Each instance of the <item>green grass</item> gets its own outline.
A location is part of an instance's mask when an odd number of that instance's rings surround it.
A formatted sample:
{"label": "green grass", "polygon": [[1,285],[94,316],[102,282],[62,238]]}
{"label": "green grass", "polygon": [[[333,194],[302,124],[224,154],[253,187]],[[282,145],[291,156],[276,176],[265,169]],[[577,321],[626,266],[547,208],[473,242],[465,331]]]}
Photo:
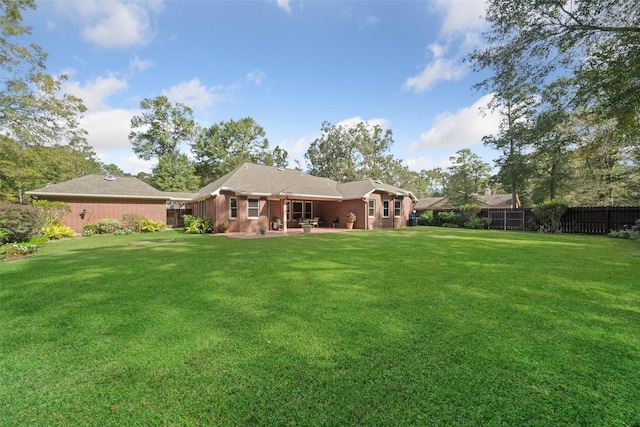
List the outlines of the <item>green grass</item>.
{"label": "green grass", "polygon": [[242,240],[206,235],[186,235],[173,231],[150,235],[102,236],[47,243],[35,257],[0,263],[0,418],[3,426],[24,425],[600,425],[640,426],[640,246],[637,242],[606,238],[415,227],[406,229]]}

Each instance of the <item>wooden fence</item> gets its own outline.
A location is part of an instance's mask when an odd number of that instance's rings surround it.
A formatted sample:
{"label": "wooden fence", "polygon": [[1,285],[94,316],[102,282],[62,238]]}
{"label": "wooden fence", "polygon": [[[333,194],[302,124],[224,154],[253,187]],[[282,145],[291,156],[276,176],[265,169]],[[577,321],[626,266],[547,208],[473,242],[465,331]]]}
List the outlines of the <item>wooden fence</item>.
{"label": "wooden fence", "polygon": [[[632,227],[640,217],[640,207],[603,207],[570,207],[560,219],[560,231],[566,233],[593,234],[606,234],[613,230],[620,230]],[[529,231],[535,231],[540,228],[540,224],[531,208],[505,209],[504,208],[481,209],[480,217],[486,219],[489,229]],[[433,209],[434,218],[438,218],[438,212],[451,212],[458,213],[458,209]]]}

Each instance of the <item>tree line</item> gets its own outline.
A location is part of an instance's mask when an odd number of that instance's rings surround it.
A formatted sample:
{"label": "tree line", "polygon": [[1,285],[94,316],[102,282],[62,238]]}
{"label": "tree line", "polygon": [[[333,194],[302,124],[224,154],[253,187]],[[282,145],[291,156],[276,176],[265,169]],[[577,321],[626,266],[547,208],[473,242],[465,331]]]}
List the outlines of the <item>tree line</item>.
{"label": "tree line", "polygon": [[[500,112],[502,120],[498,134],[484,136],[483,143],[498,152],[493,166],[466,148],[450,157],[450,167],[414,172],[390,153],[394,143],[392,130],[364,122],[351,125],[323,122],[319,133],[304,155],[304,165],[296,161],[297,169],[342,182],[372,178],[412,191],[418,197],[447,196],[455,206],[473,202],[475,195],[485,191],[517,193],[525,205],[559,198],[572,205],[640,205],[640,0],[610,0],[605,8],[598,0],[586,0],[568,3],[560,0],[512,1],[488,0],[485,18],[491,27],[484,35],[484,47],[469,54],[468,61],[476,71],[488,71],[488,76],[475,85],[476,90],[494,94],[490,107]],[[35,0],[1,0],[0,13],[0,201],[25,203],[24,191],[91,173],[125,174],[117,165],[99,163],[78,121],[86,110],[81,99],[59,92],[66,75],[52,76],[45,72],[46,55],[39,46],[20,43],[32,30],[22,24],[22,10],[36,8]],[[282,167],[289,165],[288,151],[279,146],[271,148],[264,129],[250,117],[220,122],[206,128],[195,122],[190,108],[161,96],[141,101],[141,114],[132,118],[129,139],[138,158],[156,161],[152,172],[136,175],[162,191],[193,192],[246,162]]]}

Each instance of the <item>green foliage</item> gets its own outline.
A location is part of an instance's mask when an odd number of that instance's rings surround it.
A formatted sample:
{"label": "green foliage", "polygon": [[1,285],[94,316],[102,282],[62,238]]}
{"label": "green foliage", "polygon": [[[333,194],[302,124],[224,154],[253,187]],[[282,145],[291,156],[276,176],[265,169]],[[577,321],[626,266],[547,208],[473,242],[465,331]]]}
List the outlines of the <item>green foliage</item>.
{"label": "green foliage", "polygon": [[151,182],[152,186],[162,191],[183,192],[194,192],[198,190],[200,186],[200,180],[195,173],[194,163],[184,154],[167,154],[159,159],[157,165],[152,169],[153,176]]}
{"label": "green foliage", "polygon": [[389,152],[394,142],[392,130],[384,130],[378,125],[372,126],[365,122],[360,122],[356,125],[334,125],[328,122],[323,122],[320,136],[313,141],[305,154],[310,166],[308,172],[313,175],[330,178],[340,182],[355,181],[366,177],[378,179],[391,184],[399,184],[407,173],[408,169]]}
{"label": "green foliage", "polygon": [[131,229],[124,227],[120,228],[119,228],[112,234],[117,235],[128,235],[133,233],[133,231]]}
{"label": "green foliage", "polygon": [[488,220],[474,216],[464,222],[464,228],[471,229],[484,229],[488,227]]}
{"label": "green foliage", "polygon": [[57,219],[51,224],[47,226],[42,229],[43,235],[47,236],[49,239],[56,240],[63,238],[69,238],[74,236],[75,232],[69,227],[62,223],[61,219]]}
{"label": "green foliage", "polygon": [[478,216],[481,211],[481,207],[477,204],[467,204],[463,205],[459,208],[460,212],[465,220],[469,220]]}
{"label": "green foliage", "polygon": [[112,219],[106,218],[98,220],[97,226],[97,230],[99,234],[112,234],[121,227],[121,222],[116,219]]}
{"label": "green foliage", "polygon": [[568,207],[566,202],[556,199],[537,204],[533,206],[533,212],[536,216],[538,220],[542,223],[544,230],[553,233],[557,232],[560,228],[560,220],[563,214],[567,211]]}
{"label": "green foliage", "polygon": [[19,256],[24,256],[28,255],[35,254],[39,248],[39,246],[35,244],[27,243],[15,243],[0,244],[0,260],[5,260],[3,259]]}
{"label": "green foliage", "polygon": [[269,142],[263,129],[251,116],[236,120],[223,121],[201,131],[191,149],[196,154],[196,171],[204,183],[208,183],[220,177],[246,162],[271,166],[286,167],[288,163],[288,152],[277,145],[272,152],[269,148]]}
{"label": "green foliage", "polygon": [[30,206],[18,205],[0,205],[0,243],[12,243],[25,241],[38,234],[40,221],[38,210]]}
{"label": "green foliage", "polygon": [[144,219],[140,224],[140,231],[144,233],[150,233],[160,231],[164,229],[165,228],[165,224],[161,221],[156,221],[149,219]]}
{"label": "green foliage", "polygon": [[33,200],[31,205],[35,207],[39,213],[40,225],[43,231],[60,222],[61,217],[66,213],[71,212],[71,207],[66,203],[57,201],[39,200]]}
{"label": "green foliage", "polygon": [[184,223],[184,227],[185,233],[190,234],[203,234],[212,232],[213,228],[211,218],[207,217],[203,218],[185,214],[183,215]]}
{"label": "green foliage", "polygon": [[449,168],[449,175],[447,185],[445,192],[451,207],[458,207],[467,204],[475,203],[477,199],[475,195],[479,193],[486,187],[489,177],[490,165],[482,160],[480,156],[472,152],[468,149],[461,149],[448,159],[453,163]]}
{"label": "green foliage", "polygon": [[142,222],[146,220],[145,216],[138,214],[124,214],[121,222],[122,226],[131,230],[134,232],[141,232]]}
{"label": "green foliage", "polygon": [[428,225],[433,225],[433,212],[432,210],[428,210],[421,213],[418,219],[418,224],[421,225],[427,226]]}
{"label": "green foliage", "polygon": [[457,221],[457,217],[455,213],[453,212],[445,211],[447,212],[439,212],[438,215],[438,221],[441,226],[446,227],[456,227],[458,226]]}
{"label": "green foliage", "polygon": [[98,234],[98,226],[94,224],[87,224],[83,226],[83,231],[82,235],[86,237],[89,237],[95,234]]}

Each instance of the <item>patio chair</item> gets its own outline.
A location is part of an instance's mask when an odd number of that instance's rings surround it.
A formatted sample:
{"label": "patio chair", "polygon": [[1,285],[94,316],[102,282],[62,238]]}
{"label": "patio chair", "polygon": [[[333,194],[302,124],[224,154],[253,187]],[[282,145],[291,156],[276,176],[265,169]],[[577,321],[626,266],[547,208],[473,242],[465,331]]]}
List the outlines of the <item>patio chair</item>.
{"label": "patio chair", "polygon": [[332,222],[332,228],[337,228],[341,227],[339,225],[339,218],[337,217],[335,217]]}
{"label": "patio chair", "polygon": [[278,218],[274,220],[272,226],[273,230],[279,231],[277,230],[283,230],[283,224],[279,218]]}
{"label": "patio chair", "polygon": [[319,222],[320,218],[318,217],[314,217],[313,220],[310,221],[310,224],[314,227],[319,227]]}

